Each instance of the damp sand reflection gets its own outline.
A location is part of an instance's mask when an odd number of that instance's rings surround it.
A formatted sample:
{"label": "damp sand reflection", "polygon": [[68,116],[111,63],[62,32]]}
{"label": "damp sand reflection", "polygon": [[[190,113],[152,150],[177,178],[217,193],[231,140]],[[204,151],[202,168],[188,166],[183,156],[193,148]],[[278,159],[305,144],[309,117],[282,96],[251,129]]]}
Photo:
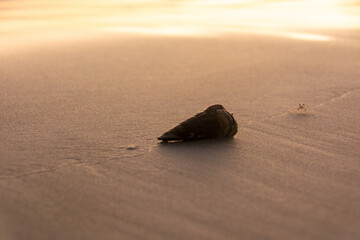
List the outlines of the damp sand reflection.
{"label": "damp sand reflection", "polygon": [[326,35],[317,33],[319,29],[352,29],[360,27],[359,12],[359,3],[355,1],[325,1],[321,0],[307,1],[276,1],[236,0],[220,1],[216,0],[198,1],[174,1],[145,0],[131,1],[126,0],[90,1],[79,0],[75,1],[63,1],[55,3],[42,0],[27,1],[20,0],[16,1],[0,1],[0,33],[3,37],[0,43],[10,45],[15,43],[22,44],[29,42],[41,40],[58,40],[76,38],[86,35],[101,35],[107,32],[148,35],[189,36],[210,36],[233,33],[251,33],[271,35],[303,40],[328,41],[333,38]]}

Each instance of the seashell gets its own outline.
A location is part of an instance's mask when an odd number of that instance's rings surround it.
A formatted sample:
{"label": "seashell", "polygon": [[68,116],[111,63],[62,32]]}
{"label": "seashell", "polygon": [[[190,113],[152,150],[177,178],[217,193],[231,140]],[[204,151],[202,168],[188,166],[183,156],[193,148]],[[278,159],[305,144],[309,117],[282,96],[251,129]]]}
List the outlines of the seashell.
{"label": "seashell", "polygon": [[158,140],[166,141],[187,140],[200,139],[207,138],[230,137],[234,136],[237,132],[237,124],[234,118],[232,113],[229,113],[221,104],[217,104],[209,107],[203,111],[184,121],[175,127],[168,131],[158,138]]}

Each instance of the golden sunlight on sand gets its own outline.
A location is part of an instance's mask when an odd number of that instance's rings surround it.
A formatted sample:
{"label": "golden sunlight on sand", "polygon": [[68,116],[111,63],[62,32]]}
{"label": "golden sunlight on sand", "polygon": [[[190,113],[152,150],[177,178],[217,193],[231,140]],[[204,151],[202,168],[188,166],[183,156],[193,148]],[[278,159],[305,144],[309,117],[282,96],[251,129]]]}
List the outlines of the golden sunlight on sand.
{"label": "golden sunlight on sand", "polygon": [[358,1],[348,0],[291,0],[287,1],[241,0],[193,0],[171,1],[149,0],[113,0],[101,1],[97,0],[87,1],[82,0],[72,1],[67,0],[55,3],[42,0],[27,1],[20,0],[16,1],[0,1],[0,33],[4,36],[22,36],[22,39],[51,38],[56,38],[76,36],[83,33],[100,33],[104,31],[159,35],[173,35],[186,36],[213,35],[244,32],[275,35],[305,40],[328,41],[332,37],[314,34],[317,29],[352,29],[360,26]]}

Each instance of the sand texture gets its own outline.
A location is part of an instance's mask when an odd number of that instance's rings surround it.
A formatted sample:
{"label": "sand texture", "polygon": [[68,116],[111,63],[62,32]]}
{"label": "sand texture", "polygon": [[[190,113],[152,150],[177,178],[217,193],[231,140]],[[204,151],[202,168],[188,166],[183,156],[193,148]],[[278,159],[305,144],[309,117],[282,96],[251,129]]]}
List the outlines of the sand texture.
{"label": "sand texture", "polygon": [[[288,239],[339,240],[360,239],[360,36],[357,31],[336,36],[330,41],[319,42],[258,35],[241,35],[198,38],[106,35],[100,38],[30,47],[15,51],[0,51],[0,234],[2,240],[119,239],[253,239],[270,240]],[[234,139],[161,144],[155,139],[175,125],[212,104],[221,103],[233,113],[239,125],[239,131]],[[305,103],[310,110],[303,115],[295,110],[299,103]]]}

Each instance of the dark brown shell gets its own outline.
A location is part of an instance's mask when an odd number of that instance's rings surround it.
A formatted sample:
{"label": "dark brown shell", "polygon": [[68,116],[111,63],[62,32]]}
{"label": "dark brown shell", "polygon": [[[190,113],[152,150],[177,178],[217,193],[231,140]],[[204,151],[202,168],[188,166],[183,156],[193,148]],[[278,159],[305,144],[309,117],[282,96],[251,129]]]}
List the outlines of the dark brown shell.
{"label": "dark brown shell", "polygon": [[230,137],[234,136],[237,132],[237,124],[232,114],[227,111],[222,105],[218,104],[208,107],[207,109],[184,121],[164,134],[157,139],[165,141],[187,140],[209,138],[226,137]]}

